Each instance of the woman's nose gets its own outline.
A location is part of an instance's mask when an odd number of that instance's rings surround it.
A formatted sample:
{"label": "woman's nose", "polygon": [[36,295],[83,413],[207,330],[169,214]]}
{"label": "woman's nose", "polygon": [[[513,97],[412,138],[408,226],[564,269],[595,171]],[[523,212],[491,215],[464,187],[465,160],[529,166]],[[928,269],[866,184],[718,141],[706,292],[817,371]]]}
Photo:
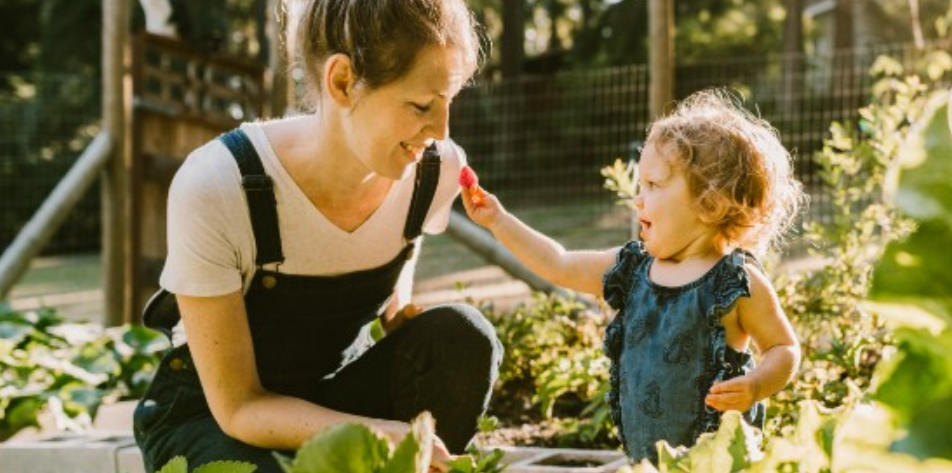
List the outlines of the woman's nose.
{"label": "woman's nose", "polygon": [[444,140],[448,137],[449,131],[449,104],[434,107],[427,127],[427,130],[432,137],[438,141]]}

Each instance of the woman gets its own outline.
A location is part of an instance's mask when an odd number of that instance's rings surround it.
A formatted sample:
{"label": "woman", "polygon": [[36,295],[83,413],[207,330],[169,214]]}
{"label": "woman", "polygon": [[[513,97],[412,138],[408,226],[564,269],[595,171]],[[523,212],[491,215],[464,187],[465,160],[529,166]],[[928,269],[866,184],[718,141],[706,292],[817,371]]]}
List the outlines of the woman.
{"label": "woman", "polygon": [[[315,101],[313,114],[245,125],[195,151],[181,167],[170,188],[168,213],[168,258],[159,283],[176,298],[188,341],[167,354],[149,391],[135,412],[135,434],[150,472],[158,469],[174,456],[184,455],[192,467],[214,460],[237,460],[257,463],[259,472],[281,472],[271,452],[294,450],[318,432],[342,422],[359,422],[375,428],[397,442],[409,432],[408,421],[426,409],[436,418],[437,430],[432,466],[442,472],[452,455],[463,451],[475,432],[477,417],[484,412],[502,355],[492,327],[475,308],[462,304],[433,307],[411,318],[412,310],[397,310],[408,304],[420,232],[438,233],[446,226],[450,206],[457,193],[456,176],[466,160],[462,150],[447,138],[449,105],[477,68],[480,48],[472,16],[461,0],[309,0],[297,34],[304,69]],[[387,336],[374,345],[369,337],[369,324],[379,316]]]}

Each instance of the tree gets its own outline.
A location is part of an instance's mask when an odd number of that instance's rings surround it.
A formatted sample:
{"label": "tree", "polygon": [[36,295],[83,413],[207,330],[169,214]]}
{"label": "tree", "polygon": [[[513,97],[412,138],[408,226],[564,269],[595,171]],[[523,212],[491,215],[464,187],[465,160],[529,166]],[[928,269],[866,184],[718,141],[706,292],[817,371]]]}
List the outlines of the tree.
{"label": "tree", "polygon": [[803,0],[786,0],[783,42],[783,87],[781,100],[782,114],[789,116],[795,116],[799,111],[799,103],[803,87],[804,62],[803,25]]}
{"label": "tree", "polygon": [[0,3],[0,31],[4,31],[0,38],[0,70],[4,73],[0,81],[0,94],[12,87],[8,73],[19,73],[32,69],[36,59],[37,43],[40,28],[39,15],[39,2],[35,0],[5,0]]}

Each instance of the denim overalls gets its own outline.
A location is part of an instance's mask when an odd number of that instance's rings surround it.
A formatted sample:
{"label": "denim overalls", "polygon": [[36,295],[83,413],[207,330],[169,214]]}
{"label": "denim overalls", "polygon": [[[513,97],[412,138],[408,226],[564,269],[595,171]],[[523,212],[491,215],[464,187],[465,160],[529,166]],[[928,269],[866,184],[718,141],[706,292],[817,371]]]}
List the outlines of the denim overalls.
{"label": "denim overalls", "polygon": [[[724,257],[700,279],[679,287],[664,287],[649,281],[649,270],[654,259],[647,254],[641,242],[633,241],[622,247],[616,263],[604,276],[604,291],[606,302],[620,311],[605,331],[605,354],[611,359],[609,405],[627,455],[635,461],[645,458],[656,463],[658,459],[656,443],[663,439],[673,446],[691,446],[702,433],[716,430],[720,423],[720,412],[705,405],[704,399],[713,383],[749,373],[754,365],[751,353],[739,353],[725,343],[725,329],[719,320],[736,304],[738,297],[750,297],[748,276],[743,264],[750,255],[739,249]],[[748,423],[762,429],[764,420],[765,406],[761,401],[742,415]]]}
{"label": "denim overalls", "polygon": [[[411,256],[439,176],[439,156],[428,155],[419,166],[404,233],[410,243],[390,262],[377,268],[334,277],[291,275],[264,269],[264,264],[283,262],[273,190],[252,144],[240,129],[220,137],[238,161],[243,177],[257,249],[257,270],[245,299],[258,372],[263,386],[273,392],[301,398],[331,409],[368,417],[408,421],[424,410],[430,410],[437,422],[437,433],[452,452],[461,453],[475,433],[477,418],[485,411],[503,351],[494,330],[480,312],[467,304],[452,304],[430,308],[374,345],[369,332],[370,323],[386,309],[404,264]],[[148,471],[156,471],[176,455],[186,456],[190,469],[217,459],[255,462],[260,473],[282,473],[271,451],[242,443],[225,435],[210,413],[187,344],[172,349],[163,359],[148,391],[134,413],[134,432]],[[163,317],[176,310],[170,295],[154,306],[152,317]]]}

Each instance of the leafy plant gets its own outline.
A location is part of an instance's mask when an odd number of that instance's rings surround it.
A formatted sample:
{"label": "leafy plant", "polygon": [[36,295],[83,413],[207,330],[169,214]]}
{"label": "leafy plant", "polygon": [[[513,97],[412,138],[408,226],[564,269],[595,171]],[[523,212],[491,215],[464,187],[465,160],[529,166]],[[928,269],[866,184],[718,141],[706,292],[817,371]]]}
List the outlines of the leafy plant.
{"label": "leafy plant", "polygon": [[863,303],[869,296],[874,266],[881,260],[887,245],[905,239],[914,229],[913,221],[900,214],[891,196],[894,180],[911,125],[920,120],[930,93],[930,83],[952,68],[952,61],[946,51],[923,55],[927,59],[921,66],[925,80],[914,74],[908,74],[898,62],[887,57],[879,57],[870,73],[880,79],[873,85],[874,101],[860,111],[860,120],[852,126],[835,123],[830,127],[831,134],[816,159],[833,212],[830,221],[808,222],[805,226],[806,238],[817,244],[807,251],[824,263],[820,270],[787,275],[775,283],[783,305],[798,331],[805,355],[800,372],[788,389],[776,397],[770,408],[775,420],[768,426],[775,431],[797,414],[795,407],[802,399],[816,399],[830,408],[855,401],[869,388],[872,374],[885,348],[892,343],[892,336],[881,317],[866,310]]}
{"label": "leafy plant", "polygon": [[[274,454],[281,468],[288,473],[414,473],[428,471],[434,437],[434,420],[428,412],[424,412],[412,421],[410,433],[394,448],[388,438],[381,433],[363,424],[339,424],[317,434],[298,449],[292,459],[278,453]],[[503,470],[498,464],[504,454],[499,449],[476,457],[462,456],[450,463],[450,473],[497,473]],[[212,462],[195,469],[191,473],[250,473],[256,470],[256,466],[247,462]],[[188,473],[186,458],[174,457],[158,473]]]}
{"label": "leafy plant", "polygon": [[163,351],[168,345],[162,334],[140,327],[128,326],[105,329],[97,325],[67,323],[53,310],[45,309],[22,313],[13,311],[6,305],[0,303],[0,442],[26,427],[39,426],[39,415],[44,412],[50,413],[58,428],[80,430],[89,427],[101,403],[141,397],[149,383]]}
{"label": "leafy plant", "polygon": [[[257,466],[246,462],[226,461],[218,461],[205,464],[191,470],[191,473],[251,473],[257,470]],[[187,461],[184,457],[178,456],[169,461],[164,467],[160,469],[157,473],[189,473]]]}
{"label": "leafy plant", "polygon": [[759,434],[744,423],[738,412],[726,412],[718,431],[703,435],[692,448],[672,448],[663,441],[658,443],[659,461],[657,466],[645,462],[623,468],[619,473],[780,473],[784,472],[815,473],[865,472],[874,473],[910,472],[935,473],[952,471],[952,449],[948,441],[950,416],[948,407],[952,401],[952,353],[946,348],[952,344],[952,332],[946,328],[937,334],[925,329],[903,329],[897,332],[897,351],[876,368],[873,400],[865,399],[830,409],[815,400],[804,400],[798,406],[797,421],[779,436],[770,439],[763,450],[759,450]]}
{"label": "leafy plant", "polygon": [[608,359],[603,355],[601,347],[607,318],[605,314],[592,310],[576,299],[553,294],[535,293],[531,304],[521,305],[510,314],[495,314],[490,310],[486,311],[493,323],[506,351],[493,399],[502,399],[518,408],[537,407],[542,420],[556,420],[556,426],[561,430],[558,443],[577,447],[615,445],[607,405],[604,398],[608,384]]}

